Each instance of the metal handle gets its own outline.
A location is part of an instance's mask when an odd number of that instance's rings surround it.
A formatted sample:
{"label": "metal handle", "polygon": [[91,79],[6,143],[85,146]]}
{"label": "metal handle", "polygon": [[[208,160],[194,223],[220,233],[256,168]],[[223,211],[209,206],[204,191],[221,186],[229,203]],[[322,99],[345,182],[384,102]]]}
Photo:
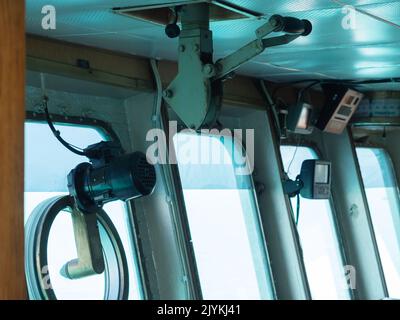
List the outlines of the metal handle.
{"label": "metal handle", "polygon": [[77,250],[78,258],[68,262],[64,265],[60,271],[61,275],[68,279],[79,279],[91,275],[104,273],[105,265],[102,246],[97,221],[97,213],[91,213],[85,214],[81,212],[75,207],[72,211],[72,216],[75,240]]}
{"label": "metal handle", "polygon": [[309,35],[312,31],[312,23],[308,20],[303,20],[292,17],[283,17],[279,15],[273,15],[270,19],[270,24],[277,26],[274,31],[277,32],[284,32],[288,34],[293,34],[298,35],[305,36]]}

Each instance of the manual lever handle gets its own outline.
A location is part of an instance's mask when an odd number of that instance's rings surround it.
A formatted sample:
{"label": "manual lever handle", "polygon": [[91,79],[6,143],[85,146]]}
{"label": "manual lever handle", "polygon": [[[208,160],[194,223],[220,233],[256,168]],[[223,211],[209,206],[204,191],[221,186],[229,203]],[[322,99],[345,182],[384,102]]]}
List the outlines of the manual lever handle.
{"label": "manual lever handle", "polygon": [[291,17],[283,17],[279,15],[273,15],[270,19],[270,24],[276,25],[275,32],[284,32],[288,34],[298,35],[305,36],[309,35],[312,31],[312,23],[308,20]]}

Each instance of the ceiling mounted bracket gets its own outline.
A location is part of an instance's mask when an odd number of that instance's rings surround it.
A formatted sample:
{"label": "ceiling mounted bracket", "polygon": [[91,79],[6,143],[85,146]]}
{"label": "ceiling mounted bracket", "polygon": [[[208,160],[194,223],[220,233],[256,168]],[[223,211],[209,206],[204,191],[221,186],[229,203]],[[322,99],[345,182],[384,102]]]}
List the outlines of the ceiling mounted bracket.
{"label": "ceiling mounted bracket", "polygon": [[[213,40],[210,28],[210,10],[208,2],[195,4],[182,6],[179,12],[182,28],[179,40],[178,73],[176,77],[164,92],[164,99],[171,107],[186,126],[195,130],[205,127],[213,127],[216,122],[222,102],[222,81],[242,65],[263,52],[266,48],[289,43],[301,36],[308,36],[312,30],[312,24],[307,20],[300,20],[295,18],[276,15],[272,16],[267,22],[256,31],[256,39],[232,54],[214,63],[213,58]],[[277,37],[264,39],[268,35],[274,32],[282,32],[286,34]]]}

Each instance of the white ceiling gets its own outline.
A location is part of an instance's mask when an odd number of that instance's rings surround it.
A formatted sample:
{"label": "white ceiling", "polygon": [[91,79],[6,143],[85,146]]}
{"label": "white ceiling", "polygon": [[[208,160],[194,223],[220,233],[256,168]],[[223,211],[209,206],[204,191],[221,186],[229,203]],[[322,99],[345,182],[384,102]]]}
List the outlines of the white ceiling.
{"label": "white ceiling", "polygon": [[[273,14],[289,15],[303,19],[309,19],[313,24],[314,30],[310,36],[298,39],[289,45],[268,49],[261,55],[239,69],[239,73],[281,82],[308,79],[376,79],[400,77],[400,1],[374,0],[233,0],[229,2],[264,14],[266,19]],[[177,39],[168,39],[165,35],[163,27],[115,14],[110,8],[165,2],[169,0],[50,0],[57,10],[57,30],[43,30],[41,26],[42,15],[41,10],[43,6],[49,4],[49,0],[26,0],[27,6],[26,28],[28,33],[143,56],[164,59],[176,60],[177,52]],[[220,58],[234,51],[254,38],[256,28],[265,22],[257,20],[214,22],[212,28],[214,35],[215,58]],[[341,8],[343,3],[355,6],[369,14],[356,13],[356,28],[348,31],[342,27],[342,20],[346,17]],[[369,86],[369,88],[399,90],[400,83]]]}

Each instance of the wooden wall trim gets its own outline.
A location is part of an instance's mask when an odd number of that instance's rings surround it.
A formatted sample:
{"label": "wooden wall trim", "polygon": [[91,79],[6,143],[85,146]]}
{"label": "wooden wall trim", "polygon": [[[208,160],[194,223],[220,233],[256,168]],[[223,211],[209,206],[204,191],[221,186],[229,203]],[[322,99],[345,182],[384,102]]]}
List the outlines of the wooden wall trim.
{"label": "wooden wall trim", "polygon": [[[154,83],[148,58],[140,57],[117,52],[40,37],[32,35],[27,35],[27,66],[28,70],[60,75],[77,79],[90,81],[113,85],[140,91],[154,91]],[[232,79],[225,82],[224,93],[224,97],[225,103],[251,107],[254,108],[265,108],[265,101],[253,83],[254,79],[249,77],[241,76],[237,76]],[[173,80],[177,73],[177,63],[170,61],[163,60],[158,63],[164,87],[166,87]],[[87,60],[90,64],[90,69],[85,69],[77,66],[77,59]]]}
{"label": "wooden wall trim", "polygon": [[[27,35],[27,66],[28,70],[64,76],[77,79],[91,81],[141,91],[155,91],[154,83],[148,58],[131,55],[124,53],[111,51],[32,35]],[[254,83],[259,79],[238,75],[224,82],[224,105],[235,105],[255,109],[266,109],[266,101]],[[164,89],[168,86],[176,76],[178,70],[176,62],[164,60],[158,62]],[[278,96],[283,97],[287,104],[296,103],[298,89],[293,86],[281,84],[275,84],[268,82],[268,86],[272,93],[277,86],[283,86],[278,91]],[[312,104],[320,108],[323,103],[323,96],[321,92],[311,90],[307,96],[312,98]],[[85,69],[77,66],[77,59],[88,60],[91,68]]]}
{"label": "wooden wall trim", "polygon": [[25,68],[25,0],[0,0],[0,28],[1,32],[0,41],[0,117],[1,121],[0,130],[0,299],[26,299],[24,264],[24,209],[24,126],[25,110],[24,106]]}

